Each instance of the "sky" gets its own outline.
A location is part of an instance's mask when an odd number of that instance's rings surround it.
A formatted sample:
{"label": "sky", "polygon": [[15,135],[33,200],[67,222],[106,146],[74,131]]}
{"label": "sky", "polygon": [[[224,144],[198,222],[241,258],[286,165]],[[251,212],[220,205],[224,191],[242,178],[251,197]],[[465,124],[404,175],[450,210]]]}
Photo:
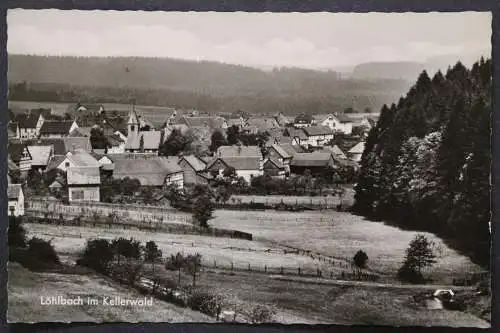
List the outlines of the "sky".
{"label": "sky", "polygon": [[336,68],[374,61],[413,61],[424,62],[430,59],[443,57],[476,58],[482,55],[488,57],[491,53],[491,12],[437,13],[257,13],[181,12],[25,10],[14,9],[7,12],[8,34],[7,50],[11,54],[63,55],[88,56],[129,56],[166,57],[193,60],[206,60],[253,66],[289,66],[311,68]]}

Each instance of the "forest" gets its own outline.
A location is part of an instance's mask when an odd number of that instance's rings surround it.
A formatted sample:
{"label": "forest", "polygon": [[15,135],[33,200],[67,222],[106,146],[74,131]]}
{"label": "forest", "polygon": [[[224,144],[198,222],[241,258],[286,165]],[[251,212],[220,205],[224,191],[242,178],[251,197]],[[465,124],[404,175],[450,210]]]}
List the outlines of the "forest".
{"label": "forest", "polygon": [[10,86],[9,96],[10,100],[29,101],[119,103],[129,103],[131,98],[135,98],[138,104],[165,106],[190,109],[194,108],[210,112],[233,112],[239,109],[250,113],[273,114],[280,111],[286,114],[340,112],[349,107],[362,111],[366,108],[379,109],[383,104],[396,100],[408,89],[410,84],[406,80],[386,79],[365,80],[361,79],[341,79],[339,73],[332,71],[319,71],[296,68],[275,68],[269,71],[243,66],[204,61],[199,62],[164,58],[135,58],[131,57],[115,58],[9,55],[8,76]]}
{"label": "forest", "polygon": [[441,236],[457,249],[471,257],[476,262],[486,267],[490,265],[490,203],[491,129],[492,97],[491,61],[482,58],[469,69],[459,62],[445,73],[438,72],[431,79],[425,71],[420,74],[416,83],[398,103],[382,107],[378,123],[369,133],[361,162],[360,172],[356,188],[354,212],[372,219],[388,221],[402,227],[432,232]]}

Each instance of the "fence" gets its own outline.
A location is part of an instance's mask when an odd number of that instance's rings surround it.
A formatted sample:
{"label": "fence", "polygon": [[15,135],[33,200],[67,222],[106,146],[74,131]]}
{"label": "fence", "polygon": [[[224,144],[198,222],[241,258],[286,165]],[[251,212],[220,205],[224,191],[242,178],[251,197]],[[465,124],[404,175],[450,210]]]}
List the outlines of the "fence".
{"label": "fence", "polygon": [[275,195],[233,195],[228,202],[228,204],[262,204],[267,206],[272,205],[278,205],[282,204],[287,205],[296,205],[294,206],[302,205],[310,207],[324,208],[325,209],[335,208],[339,205],[349,205],[353,203],[350,197],[346,197],[342,200],[337,196],[297,196]]}
{"label": "fence", "polygon": [[119,220],[125,219],[150,223],[171,223],[188,224],[192,223],[192,218],[191,214],[170,209],[155,207],[128,205],[120,205],[101,203],[82,203],[65,205],[57,201],[37,201],[33,200],[26,203],[26,211],[33,213],[40,213],[45,217],[50,218],[71,217],[69,218],[84,217],[95,217],[99,216],[104,217],[113,217]]}

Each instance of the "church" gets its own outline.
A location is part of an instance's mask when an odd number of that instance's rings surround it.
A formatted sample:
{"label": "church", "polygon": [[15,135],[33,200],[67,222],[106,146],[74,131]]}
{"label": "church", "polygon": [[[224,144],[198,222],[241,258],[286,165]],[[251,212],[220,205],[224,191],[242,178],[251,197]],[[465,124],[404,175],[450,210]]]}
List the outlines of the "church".
{"label": "church", "polygon": [[154,130],[154,128],[140,116],[136,113],[134,105],[129,113],[127,124],[127,138],[125,144],[125,153],[144,153],[157,155],[160,147],[166,138],[165,134],[166,134],[165,130]]}

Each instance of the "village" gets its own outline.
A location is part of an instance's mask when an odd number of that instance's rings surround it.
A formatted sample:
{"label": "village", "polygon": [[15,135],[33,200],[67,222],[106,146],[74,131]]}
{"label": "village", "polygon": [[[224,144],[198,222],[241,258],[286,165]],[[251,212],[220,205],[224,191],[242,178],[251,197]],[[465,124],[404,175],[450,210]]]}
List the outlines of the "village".
{"label": "village", "polygon": [[[116,116],[111,118],[102,105],[86,106],[79,103],[70,114],[54,115],[49,108],[18,111],[8,124],[9,134],[9,195],[9,215],[24,215],[24,200],[30,201],[30,196],[23,192],[45,185],[48,193],[61,195],[69,202],[101,202],[100,188],[104,179],[110,177],[117,180],[138,179],[141,187],[148,187],[157,190],[173,184],[180,189],[198,184],[210,184],[230,169],[250,187],[257,176],[281,179],[308,174],[320,176],[328,169],[350,168],[355,173],[362,154],[365,136],[376,121],[377,113],[350,118],[345,115],[328,115],[287,117],[280,113],[275,116],[217,116],[203,115],[196,111],[185,112],[173,111],[162,124],[154,124],[134,110],[135,106],[131,104],[129,113],[118,121]],[[188,132],[195,133],[195,140],[199,145],[198,154],[187,154],[182,151],[172,157],[161,154],[161,148],[173,131],[182,135]],[[225,136],[230,132],[244,134],[259,145],[243,145],[241,141],[229,146]],[[220,144],[211,142],[219,137],[223,138]],[[337,179],[337,183],[348,183],[341,179]],[[217,144],[216,149],[211,149],[211,144]]]}

